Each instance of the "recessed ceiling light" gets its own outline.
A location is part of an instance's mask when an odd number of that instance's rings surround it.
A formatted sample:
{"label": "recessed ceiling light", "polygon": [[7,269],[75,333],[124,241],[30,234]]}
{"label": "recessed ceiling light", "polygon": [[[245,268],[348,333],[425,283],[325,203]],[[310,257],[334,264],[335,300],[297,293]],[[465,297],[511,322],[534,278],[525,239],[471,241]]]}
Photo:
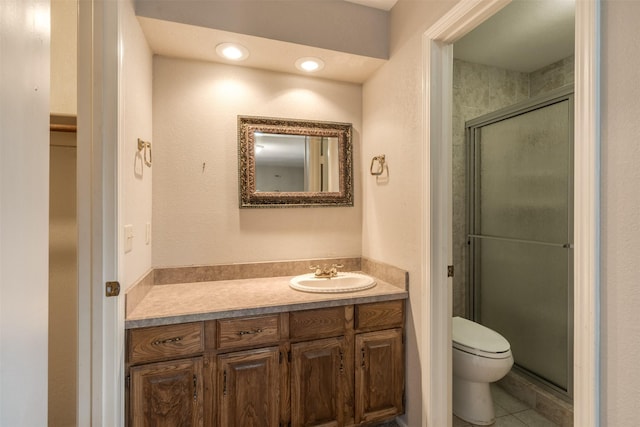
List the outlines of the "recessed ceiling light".
{"label": "recessed ceiling light", "polygon": [[243,46],[238,44],[232,43],[221,43],[216,46],[216,51],[218,55],[224,58],[235,61],[240,61],[246,59],[249,55],[249,51]]}
{"label": "recessed ceiling light", "polygon": [[314,72],[322,70],[324,67],[324,62],[320,58],[312,57],[304,57],[298,59],[295,63],[296,68],[302,71],[309,72]]}

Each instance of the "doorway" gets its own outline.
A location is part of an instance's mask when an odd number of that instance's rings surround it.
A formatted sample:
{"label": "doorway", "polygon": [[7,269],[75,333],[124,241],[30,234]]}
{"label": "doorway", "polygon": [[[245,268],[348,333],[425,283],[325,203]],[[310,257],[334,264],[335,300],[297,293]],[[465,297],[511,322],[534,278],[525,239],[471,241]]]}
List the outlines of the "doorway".
{"label": "doorway", "polygon": [[74,117],[52,116],[50,130],[49,225],[49,323],[48,422],[50,426],[63,427],[72,427],[76,425],[77,361],[77,321],[78,317],[77,244],[76,185],[76,126]]}
{"label": "doorway", "polygon": [[[447,274],[447,263],[451,261],[450,253],[451,209],[450,202],[451,168],[451,84],[453,53],[452,44],[510,2],[503,0],[492,0],[484,2],[462,0],[423,35],[423,59],[425,66],[425,148],[423,188],[426,189],[424,226],[425,234],[425,262],[422,270],[426,293],[422,340],[425,352],[423,379],[426,406],[423,417],[425,425],[451,425],[451,321],[450,316],[451,296],[451,280]],[[574,324],[581,327],[574,329],[574,424],[587,427],[598,425],[598,375],[599,355],[598,302],[598,210],[599,117],[597,113],[599,82],[599,6],[597,2],[576,2],[575,59],[575,98],[574,137],[582,143],[575,146],[573,175],[574,185]]]}

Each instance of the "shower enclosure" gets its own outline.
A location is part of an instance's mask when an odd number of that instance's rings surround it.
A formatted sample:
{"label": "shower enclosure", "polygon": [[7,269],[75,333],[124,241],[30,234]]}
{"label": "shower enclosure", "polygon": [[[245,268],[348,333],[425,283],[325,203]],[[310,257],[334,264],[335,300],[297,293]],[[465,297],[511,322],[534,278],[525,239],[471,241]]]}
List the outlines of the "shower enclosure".
{"label": "shower enclosure", "polygon": [[468,194],[469,198],[469,257],[471,314],[474,320],[500,333],[510,342],[517,369],[522,370],[568,397],[572,397],[572,335],[573,213],[572,209],[573,119],[573,88],[565,88],[551,94],[480,117],[466,123],[469,152]]}

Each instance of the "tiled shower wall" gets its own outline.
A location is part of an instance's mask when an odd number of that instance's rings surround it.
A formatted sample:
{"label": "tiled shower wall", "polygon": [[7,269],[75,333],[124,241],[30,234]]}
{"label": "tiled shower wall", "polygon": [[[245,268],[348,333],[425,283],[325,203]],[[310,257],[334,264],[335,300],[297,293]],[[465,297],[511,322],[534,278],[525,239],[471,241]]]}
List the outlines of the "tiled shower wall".
{"label": "tiled shower wall", "polygon": [[574,58],[571,56],[530,73],[517,72],[463,61],[454,58],[453,71],[453,165],[452,169],[453,181],[453,259],[455,274],[453,281],[453,316],[464,316],[468,315],[467,274],[467,226],[466,175],[467,149],[465,138],[465,122],[483,115],[545,93],[574,82]]}
{"label": "tiled shower wall", "polygon": [[572,56],[549,65],[531,73],[529,76],[530,80],[529,87],[530,97],[534,97],[545,94],[550,91],[574,82],[574,57]]}

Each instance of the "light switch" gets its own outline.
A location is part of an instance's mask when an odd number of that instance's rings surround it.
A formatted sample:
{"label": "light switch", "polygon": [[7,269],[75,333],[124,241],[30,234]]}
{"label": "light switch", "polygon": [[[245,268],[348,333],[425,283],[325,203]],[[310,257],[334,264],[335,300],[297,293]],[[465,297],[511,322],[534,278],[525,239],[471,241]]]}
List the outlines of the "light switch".
{"label": "light switch", "polygon": [[145,241],[146,245],[149,245],[151,241],[151,224],[152,223],[148,222],[146,224]]}
{"label": "light switch", "polygon": [[134,233],[133,232],[133,225],[125,225],[124,228],[124,239],[125,237],[124,247],[125,253],[132,251]]}

